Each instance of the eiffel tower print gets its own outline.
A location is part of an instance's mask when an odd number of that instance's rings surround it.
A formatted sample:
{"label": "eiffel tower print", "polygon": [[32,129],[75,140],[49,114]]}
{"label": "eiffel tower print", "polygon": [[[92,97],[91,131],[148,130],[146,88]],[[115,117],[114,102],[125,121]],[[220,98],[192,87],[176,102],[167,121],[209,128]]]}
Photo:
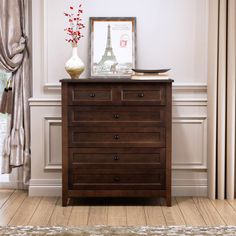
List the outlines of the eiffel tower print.
{"label": "eiffel tower print", "polygon": [[107,39],[105,51],[103,56],[102,57],[102,58],[98,64],[98,65],[102,67],[106,64],[109,64],[111,66],[115,64],[119,64],[117,62],[116,56],[114,54],[112,46],[111,33],[111,27],[109,23],[108,28],[107,35]]}

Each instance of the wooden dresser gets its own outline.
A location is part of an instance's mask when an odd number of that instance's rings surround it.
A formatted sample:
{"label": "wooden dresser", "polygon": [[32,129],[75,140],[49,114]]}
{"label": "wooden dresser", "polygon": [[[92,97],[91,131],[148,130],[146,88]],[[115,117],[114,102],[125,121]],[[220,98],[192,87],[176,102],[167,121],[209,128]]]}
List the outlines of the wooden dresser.
{"label": "wooden dresser", "polygon": [[145,81],[126,79],[83,79],[79,80],[63,79],[62,84],[62,121],[63,183],[62,188],[63,206],[67,205],[69,197],[164,197],[168,206],[171,206],[171,149],[172,93],[172,80],[156,81]]}

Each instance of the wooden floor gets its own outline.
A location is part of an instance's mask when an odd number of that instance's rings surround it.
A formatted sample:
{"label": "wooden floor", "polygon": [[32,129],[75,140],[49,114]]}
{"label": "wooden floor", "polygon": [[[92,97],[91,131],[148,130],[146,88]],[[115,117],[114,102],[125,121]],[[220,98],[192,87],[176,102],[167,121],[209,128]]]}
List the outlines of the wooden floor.
{"label": "wooden floor", "polygon": [[142,226],[146,225],[153,226],[178,225],[197,226],[203,226],[236,225],[236,201],[219,201],[221,200],[212,201],[206,198],[192,197],[181,197],[173,198],[173,207],[166,207],[163,200],[146,200],[141,199],[137,200],[131,199],[97,199],[87,200],[77,199],[73,206],[61,207],[61,199],[54,197],[28,197],[26,191],[0,190],[0,226],[10,225],[21,226],[27,225],[36,226],[78,226],[95,225],[128,226]]}

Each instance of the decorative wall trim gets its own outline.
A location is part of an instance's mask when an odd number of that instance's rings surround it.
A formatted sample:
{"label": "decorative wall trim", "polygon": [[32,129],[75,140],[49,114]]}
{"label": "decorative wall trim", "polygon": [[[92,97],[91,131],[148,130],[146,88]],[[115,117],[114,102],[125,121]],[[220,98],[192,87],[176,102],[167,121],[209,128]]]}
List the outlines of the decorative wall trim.
{"label": "decorative wall trim", "polygon": [[61,106],[61,99],[57,98],[59,99],[52,98],[54,99],[48,98],[30,98],[29,101],[29,105],[32,107],[36,107],[43,106],[41,107],[52,106]]}
{"label": "decorative wall trim", "polygon": [[180,179],[176,178],[173,178],[172,181],[172,185],[177,187],[185,185],[183,186],[207,186],[208,182],[207,183],[207,179],[192,179],[184,178]]}
{"label": "decorative wall trim", "polygon": [[51,144],[51,138],[50,140],[51,134],[51,126],[56,124],[60,126],[61,126],[61,118],[59,117],[44,117],[44,138],[43,151],[45,159],[45,164],[44,169],[47,170],[61,170],[62,168],[61,163],[55,163],[52,161],[51,152],[52,145]]}
{"label": "decorative wall trim", "polygon": [[43,42],[42,40],[43,48],[43,68],[44,84],[48,84],[49,83],[48,78],[48,53],[47,55],[48,49],[48,10],[46,6],[47,2],[46,0],[42,0],[41,2],[43,11],[42,12],[42,18],[41,18],[43,21],[43,30],[42,28],[43,36]]}
{"label": "decorative wall trim", "polygon": [[199,90],[197,91],[202,91],[207,92],[207,84],[202,84],[194,83],[196,84],[182,83],[174,83],[173,86],[173,90],[182,90],[195,91]]}
{"label": "decorative wall trim", "polygon": [[[32,106],[61,106],[61,99],[57,98],[59,99],[38,98],[32,98],[30,99],[29,100],[29,105]],[[207,106],[207,99],[175,99],[171,102],[173,102],[173,106]]]}
{"label": "decorative wall trim", "polygon": [[44,86],[44,88],[48,90],[52,90],[61,91],[61,84],[59,83],[45,83]]}
{"label": "decorative wall trim", "polygon": [[30,197],[37,196],[61,196],[62,194],[62,184],[60,179],[35,179],[37,180],[31,179],[30,182],[29,191],[29,195]]}
{"label": "decorative wall trim", "polygon": [[[202,158],[199,162],[181,163],[177,163],[173,162],[172,169],[175,170],[183,169],[194,170],[207,170],[207,116],[189,116],[187,117],[173,117],[173,124],[186,124],[201,125],[202,129],[202,138],[201,136],[202,143],[201,158]],[[60,171],[62,168],[60,163],[55,164],[51,163],[51,159],[50,155],[51,151],[50,146],[51,148],[50,141],[50,126],[56,124],[61,125],[61,118],[57,116],[60,114],[55,114],[55,116],[45,116],[43,119],[44,124],[43,133],[43,137],[44,142],[43,151],[45,160],[45,164],[44,169],[49,170]],[[33,106],[43,106],[41,107],[48,106],[52,107],[55,106],[61,106],[60,99],[30,99],[30,105]]]}
{"label": "decorative wall trim", "polygon": [[[184,197],[182,196],[206,197],[207,195],[207,186],[172,186],[172,190],[173,196],[179,196]],[[41,184],[43,185],[34,186],[36,185],[30,185],[29,190],[29,196],[31,197],[38,196],[42,196],[55,197],[55,196],[59,197],[61,196],[62,188],[61,186],[48,186]]]}
{"label": "decorative wall trim", "polygon": [[207,106],[207,99],[173,99],[172,104],[174,106]]}
{"label": "decorative wall trim", "polygon": [[[176,92],[185,91],[192,92],[190,91],[194,92],[198,91],[199,92],[203,92],[207,93],[207,84],[190,84],[184,83],[174,83],[173,86],[173,91]],[[44,84],[44,88],[48,90],[61,90],[61,84],[59,83],[50,83],[49,84],[48,79],[46,79]],[[46,78],[49,76],[45,75]]]}
{"label": "decorative wall trim", "polygon": [[173,196],[179,197],[178,196],[182,197],[183,196],[190,197],[194,196],[195,197],[207,197],[208,191],[208,187],[206,186],[186,186],[182,185],[184,186],[173,186],[172,188]]}
{"label": "decorative wall trim", "polygon": [[[207,196],[207,180],[187,180],[183,179],[181,180],[174,180],[172,188],[173,196]],[[34,196],[61,196],[62,190],[61,184],[61,180],[59,179],[54,179],[48,180],[46,179],[42,180],[36,179],[38,180],[31,180],[30,183],[29,192],[29,196],[33,197]],[[179,185],[179,182],[181,182],[181,185]]]}
{"label": "decorative wall trim", "polygon": [[[202,134],[203,136],[201,140],[202,140],[202,156],[201,154],[202,159],[198,162],[182,163],[181,162],[177,163],[173,162],[172,167],[173,170],[182,170],[180,169],[187,170],[185,169],[192,170],[206,170],[207,168],[207,146],[206,148],[207,140],[207,122],[207,118],[203,116],[201,117],[177,117],[173,118],[173,124],[201,124],[202,126]],[[61,125],[61,118],[59,117],[44,117],[44,146],[43,151],[45,158],[45,165],[44,169],[47,170],[61,170],[62,168],[61,164],[59,163],[52,163],[50,155],[52,146],[50,143],[50,126],[56,124]]]}
{"label": "decorative wall trim", "polygon": [[196,169],[203,170],[207,169],[207,145],[206,147],[207,141],[207,117],[203,116],[201,117],[174,117],[172,123],[175,124],[198,124],[202,125],[202,135],[203,135],[201,139],[202,143],[202,154],[201,156],[202,158],[200,162],[188,162],[190,163],[182,162],[184,163],[178,162],[172,162],[172,169],[176,169],[174,170],[181,169],[189,169],[187,170]]}
{"label": "decorative wall trim", "polygon": [[[175,84],[173,87],[173,106],[207,106],[207,85],[203,84]],[[61,99],[59,98],[34,98],[34,97],[29,99],[29,102],[30,106],[61,106]],[[61,88],[60,84],[46,84],[48,85],[47,89],[58,90],[59,92]]]}

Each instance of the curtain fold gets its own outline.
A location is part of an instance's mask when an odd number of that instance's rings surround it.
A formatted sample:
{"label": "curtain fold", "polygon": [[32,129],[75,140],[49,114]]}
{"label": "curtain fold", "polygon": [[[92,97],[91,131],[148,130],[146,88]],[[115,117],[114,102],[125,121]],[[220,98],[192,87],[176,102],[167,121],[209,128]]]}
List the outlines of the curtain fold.
{"label": "curtain fold", "polygon": [[27,18],[27,0],[1,0],[0,3],[0,69],[12,73],[13,88],[12,93],[13,104],[12,115],[8,115],[8,125],[7,136],[4,141],[3,150],[2,173],[10,173],[13,167],[23,166],[23,179],[24,183],[27,183],[30,177],[30,135],[29,112],[28,100],[30,96],[31,89],[29,71],[29,56],[27,46],[27,39],[26,34],[27,30],[25,26],[25,21]]}
{"label": "curtain fold", "polygon": [[209,64],[208,87],[208,159],[209,173],[208,177],[209,183],[209,197],[213,199],[217,198],[222,199],[226,198],[230,199],[234,199],[235,195],[235,183],[236,179],[235,164],[235,113],[236,87],[235,83],[236,77],[236,4],[235,0],[209,0]]}

